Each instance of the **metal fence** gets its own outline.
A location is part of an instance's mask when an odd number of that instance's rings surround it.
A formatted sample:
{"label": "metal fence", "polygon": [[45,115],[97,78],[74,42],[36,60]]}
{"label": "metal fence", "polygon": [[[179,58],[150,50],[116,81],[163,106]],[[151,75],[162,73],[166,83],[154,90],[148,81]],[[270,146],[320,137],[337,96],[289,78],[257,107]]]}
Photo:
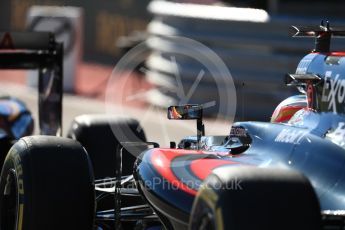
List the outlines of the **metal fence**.
{"label": "metal fence", "polygon": [[[188,103],[207,103],[214,100],[216,104],[205,110],[206,115],[213,116],[219,114],[226,117],[232,115],[228,110],[224,110],[224,106],[230,107],[236,104],[236,120],[248,119],[253,120],[268,120],[274,109],[282,100],[291,95],[298,93],[296,89],[285,87],[283,80],[284,74],[294,72],[299,61],[308,51],[312,50],[314,41],[309,38],[295,39],[290,37],[288,32],[291,25],[314,25],[319,24],[321,20],[271,17],[264,11],[255,11],[248,9],[238,10],[234,8],[215,6],[200,6],[162,1],[153,1],[149,6],[149,11],[155,16],[148,26],[149,38],[149,46],[153,51],[146,64],[148,68],[147,79],[158,87],[158,91],[149,99],[152,104],[164,107],[174,103],[185,103],[186,98],[182,98],[175,89],[182,83],[184,91],[187,92],[195,86],[196,81],[200,80],[193,94],[188,97]],[[230,71],[236,87],[236,103],[234,98],[225,98],[225,104],[220,102],[220,98],[227,84],[217,85],[217,76],[206,70],[201,80],[197,78],[201,70],[205,69],[204,63],[200,63],[196,58],[181,54],[177,49],[183,49],[184,45],[177,36],[186,37],[199,42],[213,50],[223,61]],[[335,50],[344,50],[345,40],[334,40],[331,47]],[[338,25],[344,25],[345,21],[332,21],[332,23]]]}

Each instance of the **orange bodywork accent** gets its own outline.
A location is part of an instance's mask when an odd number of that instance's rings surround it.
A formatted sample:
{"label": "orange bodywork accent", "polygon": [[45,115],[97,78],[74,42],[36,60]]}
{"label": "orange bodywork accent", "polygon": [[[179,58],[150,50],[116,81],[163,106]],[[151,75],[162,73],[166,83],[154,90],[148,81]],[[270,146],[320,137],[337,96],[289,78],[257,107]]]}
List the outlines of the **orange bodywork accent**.
{"label": "orange bodywork accent", "polygon": [[[181,190],[194,196],[196,195],[197,191],[191,188],[176,177],[171,167],[171,163],[173,160],[175,158],[182,155],[199,154],[218,154],[214,153],[197,150],[172,149],[152,149],[153,152],[151,157],[151,161],[154,167],[160,175],[175,187],[179,188]],[[201,180],[204,180],[212,171],[215,168],[222,165],[233,164],[238,163],[232,161],[217,159],[198,159],[191,161],[190,166],[191,172],[197,177]],[[224,155],[224,153],[221,154]]]}

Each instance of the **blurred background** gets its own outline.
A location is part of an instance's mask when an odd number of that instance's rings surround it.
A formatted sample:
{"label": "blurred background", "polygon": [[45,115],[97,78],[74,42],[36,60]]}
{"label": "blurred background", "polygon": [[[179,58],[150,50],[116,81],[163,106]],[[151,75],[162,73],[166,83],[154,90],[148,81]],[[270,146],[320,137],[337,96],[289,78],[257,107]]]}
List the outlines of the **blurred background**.
{"label": "blurred background", "polygon": [[[230,71],[236,88],[236,114],[231,114],[220,107],[220,91],[227,90],[216,85],[217,77],[206,72],[189,98],[188,103],[207,103],[215,100],[215,105],[204,110],[208,122],[214,122],[210,133],[225,134],[229,132],[229,121],[238,120],[257,120],[268,121],[276,105],[287,97],[298,93],[295,89],[285,87],[283,80],[284,74],[294,72],[300,59],[313,48],[314,41],[310,39],[292,39],[289,35],[289,25],[318,25],[322,19],[330,20],[331,25],[345,25],[343,1],[337,0],[324,1],[320,0],[229,0],[225,1],[207,0],[152,1],[146,0],[87,0],[0,0],[0,31],[51,30],[65,45],[64,89],[66,93],[64,117],[66,130],[75,115],[86,113],[101,113],[105,111],[104,104],[107,90],[114,94],[113,104],[132,112],[133,116],[141,119],[150,139],[160,140],[166,144],[169,140],[192,134],[190,130],[195,130],[194,123],[187,125],[183,124],[177,132],[168,138],[162,138],[162,130],[156,127],[162,123],[155,124],[157,114],[165,118],[165,108],[172,104],[179,104],[185,100],[173,90],[178,86],[176,76],[177,67],[183,88],[186,93],[193,86],[200,70],[204,68],[201,63],[186,57],[178,56],[175,51],[180,45],[175,38],[178,36],[190,38],[203,44],[215,52],[222,60]],[[29,98],[35,93],[35,72],[13,71],[0,71],[1,93],[17,94],[33,107],[37,104]],[[114,75],[113,69],[124,54],[140,43],[145,42],[146,49],[142,56],[138,56],[136,68],[129,70],[130,79]],[[332,44],[333,50],[344,50],[345,42],[337,38]],[[164,132],[173,133],[177,123],[166,123],[160,120],[167,126]],[[234,106],[233,98],[225,98],[225,105]],[[141,96],[128,100],[123,99],[139,93]],[[150,114],[143,116],[143,111]]]}

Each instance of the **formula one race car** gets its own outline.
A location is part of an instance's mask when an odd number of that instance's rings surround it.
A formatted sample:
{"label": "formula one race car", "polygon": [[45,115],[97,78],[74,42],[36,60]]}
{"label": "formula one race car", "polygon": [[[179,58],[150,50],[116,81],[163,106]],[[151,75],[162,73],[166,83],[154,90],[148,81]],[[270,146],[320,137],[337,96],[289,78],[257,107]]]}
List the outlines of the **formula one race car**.
{"label": "formula one race car", "polygon": [[[206,136],[202,119],[202,106],[196,105],[172,106],[168,108],[168,119],[195,119],[197,124],[197,135],[187,137],[176,146],[173,142],[170,148],[160,148],[157,143],[141,141],[114,141],[115,152],[106,151],[102,143],[91,140],[105,133],[99,130],[95,136],[86,131],[92,126],[102,130],[89,116],[77,118],[68,136],[83,143],[82,145],[71,139],[42,136],[25,137],[16,142],[8,153],[2,170],[0,184],[0,226],[4,229],[44,230],[49,229],[203,229],[344,229],[345,221],[345,108],[345,86],[344,82],[345,52],[330,52],[330,40],[332,36],[345,36],[345,28],[330,27],[328,23],[315,27],[293,27],[295,36],[311,36],[316,38],[316,49],[302,59],[295,73],[286,75],[286,83],[299,88],[305,95],[290,98],[277,107],[270,123],[260,122],[239,122],[232,125],[229,135],[216,137]],[[114,173],[110,178],[100,177],[96,168],[107,169],[108,165]],[[97,161],[97,154],[108,158],[108,154],[116,158],[109,163]],[[141,153],[134,161],[129,155],[140,148]],[[127,167],[134,163],[133,174]]]}
{"label": "formula one race car", "polygon": [[[133,119],[103,115],[84,115],[76,117],[71,126],[71,130],[67,138],[62,138],[62,106],[63,92],[62,88],[63,76],[63,44],[56,41],[53,33],[43,32],[0,32],[0,69],[38,69],[38,99],[39,117],[38,121],[40,136],[32,136],[34,127],[34,120],[28,107],[18,98],[6,95],[0,96],[0,166],[2,170],[0,181],[0,229],[87,229],[94,224],[95,201],[94,177],[101,178],[114,176],[115,172],[112,162],[115,162],[115,153],[119,142],[114,136],[111,129],[121,129],[126,135],[127,131],[134,135],[133,141],[145,140],[145,135],[138,122]],[[127,153],[124,159],[128,162],[133,162],[135,157]],[[134,166],[129,166],[123,165],[128,169]],[[72,214],[68,209],[74,210]]]}

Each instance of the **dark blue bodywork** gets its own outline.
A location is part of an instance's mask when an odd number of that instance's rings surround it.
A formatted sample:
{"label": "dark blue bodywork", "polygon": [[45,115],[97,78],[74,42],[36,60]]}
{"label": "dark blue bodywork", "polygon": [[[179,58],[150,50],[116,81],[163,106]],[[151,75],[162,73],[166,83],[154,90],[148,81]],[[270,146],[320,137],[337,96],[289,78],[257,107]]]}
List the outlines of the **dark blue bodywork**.
{"label": "dark blue bodywork", "polygon": [[[259,167],[267,167],[288,168],[300,171],[309,178],[319,198],[320,205],[322,210],[345,210],[345,102],[345,53],[311,53],[303,58],[297,68],[296,75],[301,76],[294,84],[307,94],[308,107],[297,112],[288,123],[240,122],[233,124],[230,135],[225,139],[225,144],[207,149],[207,151],[214,152],[213,158],[221,160],[228,160],[239,164],[224,167],[235,167],[239,165],[253,165]],[[160,214],[168,227],[179,228],[187,228],[189,214],[194,197],[189,195],[174,194],[163,189],[154,189],[143,186],[143,181],[150,181],[159,176],[149,160],[138,160],[135,172],[139,187],[148,201]],[[191,163],[193,159],[184,159],[182,165],[170,165],[177,168],[172,169],[179,178],[183,179],[176,171],[182,171],[185,166]],[[143,154],[143,159],[149,156],[150,150]],[[201,154],[201,158],[205,158],[205,154]],[[246,145],[241,151],[241,145]],[[308,78],[315,77],[313,81]],[[232,152],[235,147],[237,151]],[[307,76],[304,80],[303,76]]]}

